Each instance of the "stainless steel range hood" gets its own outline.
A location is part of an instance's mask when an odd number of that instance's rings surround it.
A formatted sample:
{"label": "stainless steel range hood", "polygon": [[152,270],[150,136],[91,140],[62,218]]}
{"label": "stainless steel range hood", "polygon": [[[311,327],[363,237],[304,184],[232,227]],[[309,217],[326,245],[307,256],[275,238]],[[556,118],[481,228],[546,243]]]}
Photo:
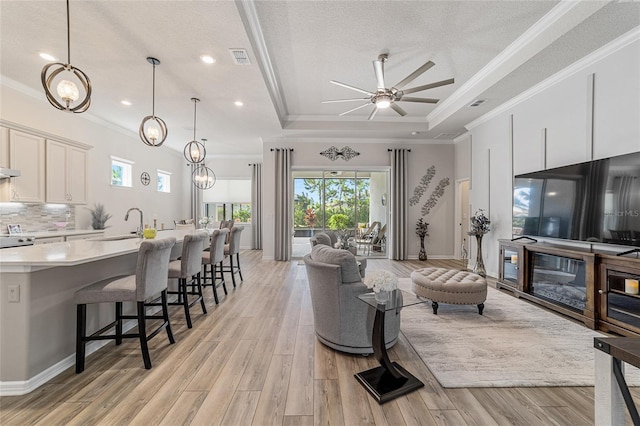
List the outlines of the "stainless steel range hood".
{"label": "stainless steel range hood", "polygon": [[7,168],[0,167],[0,179],[15,177],[19,177],[21,174],[19,170]]}

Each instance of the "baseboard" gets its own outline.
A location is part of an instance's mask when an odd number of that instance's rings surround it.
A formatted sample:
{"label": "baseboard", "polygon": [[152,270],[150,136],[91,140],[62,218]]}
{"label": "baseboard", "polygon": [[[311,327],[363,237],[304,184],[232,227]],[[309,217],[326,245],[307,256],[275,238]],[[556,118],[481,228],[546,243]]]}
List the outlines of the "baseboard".
{"label": "baseboard", "polygon": [[[4,381],[0,382],[0,396],[18,396],[28,394],[57,376],[69,368],[75,366],[75,352],[67,357],[26,381]],[[112,342],[109,339],[102,341],[95,341],[89,342],[86,346],[86,357]],[[123,323],[123,332],[129,331],[137,326],[137,320],[128,320]]]}

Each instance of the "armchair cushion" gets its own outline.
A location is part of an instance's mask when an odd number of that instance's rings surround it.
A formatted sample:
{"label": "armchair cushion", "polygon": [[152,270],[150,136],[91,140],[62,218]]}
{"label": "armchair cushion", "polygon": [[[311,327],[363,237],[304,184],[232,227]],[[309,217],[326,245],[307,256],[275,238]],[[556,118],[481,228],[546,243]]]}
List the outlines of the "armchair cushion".
{"label": "armchair cushion", "polygon": [[340,266],[342,283],[352,283],[361,281],[361,274],[355,256],[350,252],[346,250],[341,250],[335,249],[323,244],[319,244],[314,246],[311,253],[311,258],[318,262]]}
{"label": "armchair cushion", "polygon": [[325,233],[322,232],[317,234],[314,237],[316,241],[316,245],[319,244],[333,247],[332,246],[330,237]]}

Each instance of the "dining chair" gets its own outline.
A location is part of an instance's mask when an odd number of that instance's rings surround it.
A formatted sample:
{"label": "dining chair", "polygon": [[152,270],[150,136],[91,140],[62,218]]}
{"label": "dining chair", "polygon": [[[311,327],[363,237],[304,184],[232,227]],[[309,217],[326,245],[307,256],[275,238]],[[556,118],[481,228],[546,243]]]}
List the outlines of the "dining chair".
{"label": "dining chair", "polygon": [[[76,346],[76,370],[77,375],[85,370],[85,358],[86,342],[96,340],[114,339],[117,346],[121,344],[123,338],[139,338],[145,368],[149,370],[152,366],[147,342],[165,328],[170,344],[175,343],[169,320],[167,301],[167,276],[171,251],[176,242],[176,238],[171,238],[141,241],[138,253],[135,274],[131,275],[116,277],[100,281],[76,291],[73,299],[77,307]],[[115,320],[87,337],[87,304],[115,303]],[[146,315],[147,300],[159,294],[161,298],[162,315]],[[137,319],[137,332],[123,334],[123,323],[124,319]],[[136,302],[137,308],[137,315],[123,315],[123,302]],[[163,321],[152,333],[146,333],[146,323],[149,319]],[[107,335],[103,333],[115,327],[115,334]]]}

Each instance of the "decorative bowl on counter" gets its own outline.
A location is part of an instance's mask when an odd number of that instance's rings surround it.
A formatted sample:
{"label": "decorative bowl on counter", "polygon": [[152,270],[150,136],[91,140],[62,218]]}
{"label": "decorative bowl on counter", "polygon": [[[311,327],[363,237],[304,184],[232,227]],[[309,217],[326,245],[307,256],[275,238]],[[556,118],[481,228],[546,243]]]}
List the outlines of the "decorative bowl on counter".
{"label": "decorative bowl on counter", "polygon": [[70,222],[53,222],[53,224],[57,230],[64,230],[69,223]]}

